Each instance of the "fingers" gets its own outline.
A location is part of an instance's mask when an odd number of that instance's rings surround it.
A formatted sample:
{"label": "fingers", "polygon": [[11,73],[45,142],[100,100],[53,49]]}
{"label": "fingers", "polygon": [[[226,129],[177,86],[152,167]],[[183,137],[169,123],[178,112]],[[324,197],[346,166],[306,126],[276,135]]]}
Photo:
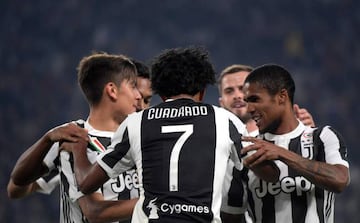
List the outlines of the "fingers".
{"label": "fingers", "polygon": [[63,151],[73,152],[74,150],[85,149],[87,148],[88,142],[88,141],[81,139],[83,138],[78,138],[80,139],[76,142],[64,141],[59,144],[60,150],[61,151],[65,150]]}
{"label": "fingers", "polygon": [[50,138],[53,142],[62,141],[76,142],[80,139],[88,140],[88,133],[86,129],[82,128],[77,125],[73,123],[69,123],[62,125],[55,128],[49,131],[49,136]]}
{"label": "fingers", "polygon": [[244,159],[244,165],[249,168],[252,168],[261,163],[265,161],[266,159],[265,155],[264,154],[264,150],[259,150],[250,156]]}
{"label": "fingers", "polygon": [[294,111],[297,118],[305,125],[315,127],[315,123],[313,119],[311,114],[305,108],[301,108],[296,104],[294,104]]}

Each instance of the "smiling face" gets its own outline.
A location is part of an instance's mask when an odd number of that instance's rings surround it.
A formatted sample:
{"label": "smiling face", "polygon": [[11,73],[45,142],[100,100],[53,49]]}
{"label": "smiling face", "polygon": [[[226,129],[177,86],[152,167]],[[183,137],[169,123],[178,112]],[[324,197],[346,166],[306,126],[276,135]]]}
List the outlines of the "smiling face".
{"label": "smiling face", "polygon": [[244,100],[244,96],[243,87],[245,78],[248,76],[249,72],[245,71],[241,71],[239,72],[227,74],[222,78],[221,83],[220,89],[221,93],[221,97],[219,98],[219,102],[222,107],[228,110],[238,116],[242,121],[246,123],[250,119],[250,115],[247,112],[247,104]]}
{"label": "smiling face", "polygon": [[247,111],[251,117],[255,121],[260,133],[270,132],[271,133],[276,133],[281,123],[283,113],[285,108],[284,104],[281,99],[281,92],[274,95],[270,95],[268,91],[256,82],[252,83],[247,82],[244,86],[244,98],[247,103],[248,107]]}

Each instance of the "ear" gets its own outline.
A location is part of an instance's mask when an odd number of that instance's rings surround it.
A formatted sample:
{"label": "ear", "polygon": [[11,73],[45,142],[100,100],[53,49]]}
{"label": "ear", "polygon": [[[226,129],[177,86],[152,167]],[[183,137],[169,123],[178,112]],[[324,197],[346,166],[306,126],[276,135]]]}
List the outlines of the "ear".
{"label": "ear", "polygon": [[117,99],[118,91],[118,87],[112,82],[110,82],[105,85],[104,91],[108,97],[112,100],[116,100]]}
{"label": "ear", "polygon": [[223,107],[223,101],[222,97],[219,97],[218,101],[220,106]]}
{"label": "ear", "polygon": [[279,104],[284,104],[288,101],[289,101],[288,93],[286,89],[281,89],[279,93],[278,92]]}

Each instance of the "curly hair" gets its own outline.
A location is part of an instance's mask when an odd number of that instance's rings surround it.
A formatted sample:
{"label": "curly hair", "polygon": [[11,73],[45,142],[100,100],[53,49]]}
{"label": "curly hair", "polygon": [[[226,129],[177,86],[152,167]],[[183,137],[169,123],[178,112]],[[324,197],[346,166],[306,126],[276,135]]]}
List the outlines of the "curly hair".
{"label": "curly hair", "polygon": [[155,93],[156,93],[163,97],[169,97],[184,94],[193,95],[205,89],[208,84],[215,84],[215,71],[209,59],[208,53],[203,47],[192,47],[168,49],[164,51],[153,60],[151,68],[151,75],[152,87]]}

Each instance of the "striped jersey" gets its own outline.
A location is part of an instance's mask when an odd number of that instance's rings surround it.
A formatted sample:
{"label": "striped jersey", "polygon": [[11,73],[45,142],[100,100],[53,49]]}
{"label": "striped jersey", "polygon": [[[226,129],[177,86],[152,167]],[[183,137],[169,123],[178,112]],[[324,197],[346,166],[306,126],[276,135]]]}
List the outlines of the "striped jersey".
{"label": "striped jersey", "polygon": [[[275,161],[280,170],[280,177],[278,182],[274,183],[265,182],[254,175],[250,170],[247,175],[248,179],[248,193],[250,210],[254,216],[254,222],[260,223],[280,223],[284,222],[291,223],[334,223],[334,208],[335,194],[331,192],[316,186],[304,177],[280,161]],[[335,130],[328,126],[318,128],[306,127],[299,121],[299,125],[291,132],[281,135],[277,135],[266,133],[258,136],[261,138],[309,159],[332,164],[340,164],[349,167],[347,160],[347,150],[343,139]]]}
{"label": "striped jersey", "polygon": [[233,160],[235,167],[240,170],[243,166],[240,160],[241,136],[247,134],[245,126],[236,116],[222,108],[207,104],[195,102],[190,99],[177,99],[167,101],[156,106],[131,115],[122,123],[115,134],[110,148],[98,157],[98,163],[107,173],[109,177],[113,177],[135,164],[139,173],[140,196],[133,213],[132,219],[134,223],[143,222],[220,222],[221,190],[229,156]]}
{"label": "striped jersey", "polygon": [[[77,201],[80,197],[84,196],[78,189],[75,178],[73,159],[72,154],[65,151],[61,151],[59,156],[49,155],[44,161],[47,163],[49,168],[54,167],[59,169],[60,174],[60,222],[65,223],[69,222],[73,223],[88,222],[83,214]],[[122,200],[136,198],[139,196],[139,187],[137,174],[135,168],[131,168],[113,179],[109,179],[97,192],[103,194],[105,200]],[[111,138],[115,132],[105,131],[100,131],[95,129],[87,122],[80,120],[77,123],[88,130],[90,140],[87,152],[88,158],[91,163],[95,163],[97,155],[104,152],[111,141]],[[48,153],[50,154],[54,151],[58,151],[58,144]],[[60,160],[58,164],[52,165],[54,159],[59,159]],[[120,222],[131,222],[129,220]]]}
{"label": "striped jersey", "polygon": [[[235,168],[233,163],[229,158],[228,162],[226,174],[224,180],[222,192],[222,198],[221,211],[228,214],[237,215],[244,214],[244,219],[246,223],[252,223],[252,220],[247,211],[248,203],[247,197],[246,178],[246,174],[247,172],[245,167],[240,171]],[[259,134],[258,130],[249,132],[249,136],[255,137]]]}

